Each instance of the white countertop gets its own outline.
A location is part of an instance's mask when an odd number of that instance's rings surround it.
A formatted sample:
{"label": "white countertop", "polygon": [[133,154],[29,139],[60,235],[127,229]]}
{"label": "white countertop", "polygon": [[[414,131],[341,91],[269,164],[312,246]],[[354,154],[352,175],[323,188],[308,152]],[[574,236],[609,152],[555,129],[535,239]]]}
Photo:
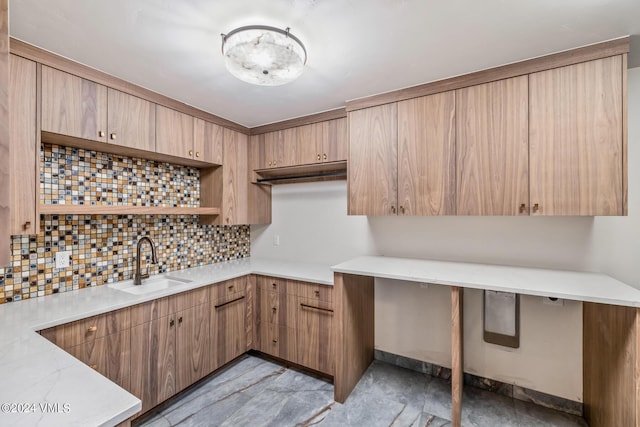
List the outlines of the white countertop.
{"label": "white countertop", "polygon": [[[111,288],[107,285],[99,286],[11,303],[0,306],[0,364],[3,368],[2,384],[0,388],[0,425],[41,426],[108,426],[118,424],[138,412],[141,407],[140,400],[40,336],[36,331],[80,319],[134,305],[176,293],[250,274],[258,274],[333,285],[333,274],[328,266],[308,263],[287,262],[248,258],[241,260],[215,264],[167,273],[170,277],[187,278],[193,282],[143,295],[134,295]],[[7,412],[7,406],[2,404],[29,405],[26,413],[24,407],[20,408],[21,412]],[[58,413],[44,411],[39,405],[58,403]]]}
{"label": "white countertop", "polygon": [[626,284],[604,274],[594,273],[467,263],[374,256],[362,256],[331,267],[334,272],[410,281],[517,293],[522,294],[625,306],[640,307],[640,290]]}

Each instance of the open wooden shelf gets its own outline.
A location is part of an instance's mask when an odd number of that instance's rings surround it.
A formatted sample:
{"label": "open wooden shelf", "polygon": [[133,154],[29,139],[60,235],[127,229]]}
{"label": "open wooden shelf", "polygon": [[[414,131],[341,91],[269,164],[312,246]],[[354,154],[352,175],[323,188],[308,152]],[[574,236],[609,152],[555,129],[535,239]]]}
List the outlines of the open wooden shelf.
{"label": "open wooden shelf", "polygon": [[165,207],[143,206],[113,206],[91,205],[79,205],[57,204],[48,205],[41,204],[39,207],[39,214],[68,215],[130,215],[128,214],[140,215],[219,215],[221,210],[219,207]]}
{"label": "open wooden shelf", "polygon": [[284,167],[261,169],[253,170],[259,177],[257,181],[258,183],[271,185],[288,183],[342,179],[346,179],[347,161],[332,162]]}

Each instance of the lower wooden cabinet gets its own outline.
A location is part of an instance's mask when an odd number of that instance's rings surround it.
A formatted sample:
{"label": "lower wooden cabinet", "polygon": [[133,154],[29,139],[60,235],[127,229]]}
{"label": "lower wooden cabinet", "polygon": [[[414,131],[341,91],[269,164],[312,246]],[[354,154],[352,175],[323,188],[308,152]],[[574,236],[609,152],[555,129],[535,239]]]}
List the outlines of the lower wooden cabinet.
{"label": "lower wooden cabinet", "polygon": [[262,276],[244,276],[238,278],[152,301],[128,308],[99,315],[40,331],[41,335],[141,399],[143,413],[173,396],[251,349],[330,375],[334,374],[333,323],[333,287]]}
{"label": "lower wooden cabinet", "polygon": [[[244,292],[231,295],[218,299],[211,304],[211,316],[210,320],[211,338],[211,350],[213,369],[214,370],[229,362],[247,351],[246,323],[247,311],[247,295]],[[220,285],[227,287],[231,281]]]}
{"label": "lower wooden cabinet", "polygon": [[333,308],[330,303],[298,298],[298,322],[296,326],[297,336],[297,359],[296,363],[327,374],[333,375],[335,371],[335,359],[334,340],[332,339],[333,323]]}

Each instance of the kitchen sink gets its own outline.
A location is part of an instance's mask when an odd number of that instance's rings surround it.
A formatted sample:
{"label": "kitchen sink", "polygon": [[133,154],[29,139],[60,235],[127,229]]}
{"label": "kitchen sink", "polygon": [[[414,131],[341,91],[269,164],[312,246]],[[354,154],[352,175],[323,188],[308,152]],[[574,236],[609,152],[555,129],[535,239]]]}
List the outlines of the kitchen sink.
{"label": "kitchen sink", "polygon": [[129,280],[108,285],[111,288],[121,291],[136,295],[140,295],[154,292],[183,285],[192,281],[187,279],[177,278],[169,276],[157,276],[142,280],[142,285],[134,285],[133,280]]}

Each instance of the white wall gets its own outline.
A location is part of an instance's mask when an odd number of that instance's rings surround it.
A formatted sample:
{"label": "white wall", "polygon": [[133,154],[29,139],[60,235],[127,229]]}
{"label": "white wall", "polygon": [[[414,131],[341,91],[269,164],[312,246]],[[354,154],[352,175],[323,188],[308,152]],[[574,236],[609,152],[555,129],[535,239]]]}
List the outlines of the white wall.
{"label": "white wall", "polygon": [[[274,186],[273,191],[273,222],[270,226],[252,227],[252,256],[333,264],[357,255],[367,254],[466,261],[605,272],[640,289],[640,270],[637,266],[640,253],[640,209],[636,183],[640,172],[636,170],[640,139],[640,109],[640,68],[629,70],[629,216],[624,218],[462,217],[347,217],[346,212],[346,183],[342,181]],[[521,347],[515,350],[484,343],[481,332],[481,292],[469,290],[465,292],[465,371],[582,402],[582,303],[566,301],[563,307],[543,305],[541,298],[523,296],[521,300]],[[386,280],[376,280],[376,348],[450,367],[450,344],[449,327],[450,305],[449,288],[431,285],[425,290],[417,284]],[[273,235],[280,235],[280,246],[273,247]]]}

